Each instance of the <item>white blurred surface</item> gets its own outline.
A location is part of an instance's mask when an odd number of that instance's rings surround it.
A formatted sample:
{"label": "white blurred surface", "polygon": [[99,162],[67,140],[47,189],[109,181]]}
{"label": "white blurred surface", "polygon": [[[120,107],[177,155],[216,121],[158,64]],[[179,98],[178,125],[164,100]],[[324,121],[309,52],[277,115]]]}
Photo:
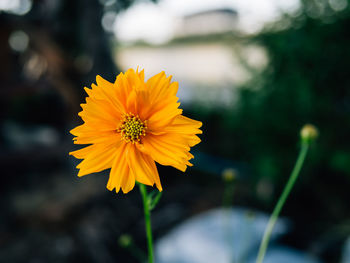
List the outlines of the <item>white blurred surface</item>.
{"label": "white blurred surface", "polygon": [[[156,243],[155,248],[155,258],[157,263],[211,263],[215,262],[226,263],[238,262],[243,263],[254,263],[256,258],[259,245],[269,218],[267,214],[262,213],[243,208],[235,208],[233,209],[216,209],[205,212],[190,219],[175,228]],[[319,263],[320,261],[303,252],[290,248],[276,245],[276,239],[287,232],[287,225],[285,221],[280,219],[276,224],[271,237],[271,241],[265,258],[264,263]]]}
{"label": "white blurred surface", "polygon": [[[184,222],[158,241],[155,247],[156,262],[161,263],[207,263],[218,262],[222,263],[237,262],[249,262],[256,257],[258,247],[268,220],[268,215],[247,209],[239,208],[233,209],[217,209],[206,212],[192,218]],[[283,220],[279,220],[274,229],[271,239],[272,241],[287,231],[287,225]],[[281,250],[275,251],[271,250],[274,254],[276,258],[281,258],[287,254]],[[297,254],[298,259],[305,257],[303,254]],[[308,262],[312,263],[318,261],[292,261],[295,262]],[[268,262],[293,262],[291,261],[265,261]]]}
{"label": "white blurred surface", "polygon": [[350,263],[350,236],[345,243],[343,250],[343,253],[341,263]]}

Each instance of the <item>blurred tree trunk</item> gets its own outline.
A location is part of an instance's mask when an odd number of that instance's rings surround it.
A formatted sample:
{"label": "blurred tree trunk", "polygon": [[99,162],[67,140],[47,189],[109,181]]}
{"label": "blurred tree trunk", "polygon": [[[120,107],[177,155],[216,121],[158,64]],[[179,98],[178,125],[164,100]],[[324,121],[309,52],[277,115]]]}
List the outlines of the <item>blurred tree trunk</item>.
{"label": "blurred tree trunk", "polygon": [[98,0],[78,0],[74,1],[68,0],[63,0],[60,5],[57,15],[54,19],[53,23],[57,25],[54,30],[56,41],[60,43],[65,51],[71,54],[71,56],[77,58],[80,56],[84,58],[82,62],[92,63],[92,67],[90,71],[82,75],[83,81],[85,83],[90,83],[95,80],[96,75],[99,74],[113,82],[118,71],[111,55],[111,49],[109,45],[108,36],[104,31],[102,27],[101,21],[103,14],[103,7]]}
{"label": "blurred tree trunk", "polygon": [[[0,51],[0,57],[7,61],[2,71],[5,83],[2,92],[3,96],[0,100],[7,103],[19,100],[18,94],[25,94],[25,101],[29,102],[25,105],[26,111],[10,112],[29,121],[44,115],[45,111],[31,112],[34,107],[30,98],[38,98],[44,103],[48,103],[45,107],[51,110],[49,119],[42,118],[41,122],[54,124],[58,127],[63,127],[65,123],[73,118],[77,118],[76,114],[80,109],[79,105],[84,99],[85,95],[84,86],[90,86],[95,80],[97,74],[113,82],[119,71],[113,60],[108,34],[104,30],[101,22],[104,6],[97,0],[77,0],[73,1],[67,0],[34,0],[31,10],[25,15],[21,16],[4,13],[0,14],[2,43],[3,47]],[[12,51],[9,47],[8,40],[12,32],[17,30],[24,31],[29,37],[29,47],[21,53]],[[48,96],[54,97],[55,105],[49,103]],[[61,103],[65,105],[63,109],[67,112],[62,112]]]}

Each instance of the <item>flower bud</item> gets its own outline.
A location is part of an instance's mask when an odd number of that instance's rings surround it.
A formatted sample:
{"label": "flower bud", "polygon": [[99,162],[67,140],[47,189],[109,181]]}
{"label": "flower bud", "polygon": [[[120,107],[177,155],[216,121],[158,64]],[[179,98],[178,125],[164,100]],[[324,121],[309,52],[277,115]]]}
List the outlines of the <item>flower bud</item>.
{"label": "flower bud", "polygon": [[231,182],[235,180],[237,176],[237,171],[235,169],[231,168],[227,168],[225,169],[224,169],[222,173],[222,177],[225,182]]}
{"label": "flower bud", "polygon": [[319,134],[318,130],[314,125],[310,124],[305,124],[307,125],[304,125],[300,132],[300,135],[303,142],[310,143],[317,139],[317,138]]}
{"label": "flower bud", "polygon": [[120,236],[118,242],[121,247],[125,248],[130,246],[132,242],[132,240],[131,236],[127,234],[124,234]]}

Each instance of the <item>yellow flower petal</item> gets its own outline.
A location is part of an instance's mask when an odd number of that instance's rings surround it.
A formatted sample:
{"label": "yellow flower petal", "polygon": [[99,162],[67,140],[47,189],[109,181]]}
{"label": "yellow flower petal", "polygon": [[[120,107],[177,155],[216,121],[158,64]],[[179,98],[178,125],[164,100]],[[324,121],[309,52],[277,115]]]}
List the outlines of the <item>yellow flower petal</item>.
{"label": "yellow flower petal", "polygon": [[[110,144],[112,145],[108,145],[105,147],[100,147],[93,149],[95,150],[90,152],[92,153],[85,155],[87,156],[76,168],[80,169],[78,175],[79,177],[92,173],[94,173],[102,171],[111,167],[113,161],[119,149],[118,149],[120,145],[114,144]],[[82,152],[73,152],[70,154],[81,156]]]}
{"label": "yellow flower petal", "polygon": [[201,141],[196,134],[202,134],[202,131],[199,129],[202,125],[202,123],[198,121],[194,120],[191,119],[181,115],[180,115],[176,117],[172,123],[163,129],[163,133],[168,133],[177,134],[177,136],[181,136],[187,143],[190,147],[192,147],[197,144]]}
{"label": "yellow flower petal", "polygon": [[112,107],[120,113],[122,113],[125,109],[122,103],[119,98],[116,94],[117,94],[115,86],[111,83],[99,76],[96,77],[97,86],[94,84],[91,85],[92,89],[92,92],[88,95],[92,98],[94,98],[102,100],[109,103]]}
{"label": "yellow flower petal", "polygon": [[159,136],[152,135],[148,135],[143,141],[144,148],[144,152],[148,154],[157,162],[163,165],[168,165],[172,166],[179,165],[184,163],[191,158],[186,154],[189,150],[189,146],[184,143],[180,137],[173,136],[168,134],[158,135]]}
{"label": "yellow flower petal", "polygon": [[115,188],[115,191],[118,193],[122,185],[123,180],[124,178],[129,176],[129,169],[126,158],[125,153],[127,146],[124,142],[120,148],[115,157],[113,162],[107,185],[107,189],[111,191]]}
{"label": "yellow flower petal", "polygon": [[81,126],[79,126],[71,131],[72,134],[78,136],[74,138],[73,139],[74,143],[77,144],[90,144],[107,143],[107,144],[111,142],[115,143],[121,140],[120,134],[118,133],[114,130],[100,131],[96,131],[86,130],[85,128],[85,124]]}
{"label": "yellow flower petal", "polygon": [[78,177],[111,168],[107,185],[108,190],[122,191],[126,193],[133,189],[136,181],[140,183],[153,186],[155,184],[159,191],[163,191],[155,161],[163,165],[170,165],[184,172],[187,167],[193,165],[188,161],[194,157],[189,151],[191,147],[200,142],[197,134],[201,134],[201,122],[196,121],[182,116],[182,109],[179,108],[180,104],[176,95],[178,88],[178,82],[171,83],[171,76],[167,77],[163,71],[145,82],[144,77],[144,71],[130,69],[124,74],[119,74],[113,84],[99,76],[96,77],[96,84],[91,84],[91,89],[85,88],[87,94],[86,103],[81,105],[82,109],[79,115],[85,123],[71,130],[74,136],[73,140],[75,144],[88,144],[89,146],[69,153],[82,161],[77,167],[79,170]]}
{"label": "yellow flower petal", "polygon": [[128,154],[128,161],[131,172],[133,173],[137,181],[143,184],[149,185],[153,186],[155,184],[160,191],[162,191],[162,188],[160,182],[159,175],[153,160],[148,156],[139,151],[136,147],[137,146],[132,145],[129,149]]}
{"label": "yellow flower petal", "polygon": [[151,103],[156,102],[165,98],[171,97],[176,95],[178,87],[179,86],[175,84],[171,85],[170,83],[172,76],[166,77],[164,71],[150,78],[146,83],[147,87],[150,91],[151,97],[152,99]]}
{"label": "yellow flower petal", "polygon": [[[123,177],[122,184],[122,189],[123,193],[127,193],[133,189],[135,185],[135,178],[133,173],[129,172],[129,174],[128,175]],[[130,172],[130,167],[129,170]]]}

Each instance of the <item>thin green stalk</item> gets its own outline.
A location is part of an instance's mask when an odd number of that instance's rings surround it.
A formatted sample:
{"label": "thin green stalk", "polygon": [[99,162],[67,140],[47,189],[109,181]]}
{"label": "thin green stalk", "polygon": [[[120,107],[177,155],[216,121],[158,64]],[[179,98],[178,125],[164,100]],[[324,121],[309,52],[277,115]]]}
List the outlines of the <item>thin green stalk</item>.
{"label": "thin green stalk", "polygon": [[224,208],[228,208],[231,207],[233,199],[234,189],[234,183],[232,182],[225,182],[224,191],[223,199],[222,204]]}
{"label": "thin green stalk", "polygon": [[280,213],[294,185],[302,167],[308,151],[309,145],[305,140],[302,144],[297,161],[296,162],[294,168],[286,185],[276,205],[272,214],[271,215],[262,240],[260,245],[259,252],[257,258],[256,263],[262,263],[266,252],[272,231]]}
{"label": "thin green stalk", "polygon": [[150,209],[150,205],[149,200],[147,194],[146,186],[140,183],[139,186],[142,197],[144,209],[145,225],[146,234],[147,238],[148,252],[148,262],[150,263],[154,263],[153,250],[153,246],[152,231],[151,226]]}
{"label": "thin green stalk", "polygon": [[135,244],[131,236],[127,234],[124,234],[119,237],[119,246],[123,248],[130,252],[130,254],[134,257],[140,262],[145,262],[145,261],[147,258],[146,254]]}
{"label": "thin green stalk", "polygon": [[223,224],[224,228],[223,231],[227,244],[228,244],[232,247],[230,255],[230,263],[234,263],[235,261],[235,255],[233,247],[233,234],[232,228],[231,230],[232,225],[230,221],[230,207],[232,206],[234,189],[234,182],[232,181],[224,181],[225,186],[223,198],[223,203],[222,205],[224,209],[224,220]]}

